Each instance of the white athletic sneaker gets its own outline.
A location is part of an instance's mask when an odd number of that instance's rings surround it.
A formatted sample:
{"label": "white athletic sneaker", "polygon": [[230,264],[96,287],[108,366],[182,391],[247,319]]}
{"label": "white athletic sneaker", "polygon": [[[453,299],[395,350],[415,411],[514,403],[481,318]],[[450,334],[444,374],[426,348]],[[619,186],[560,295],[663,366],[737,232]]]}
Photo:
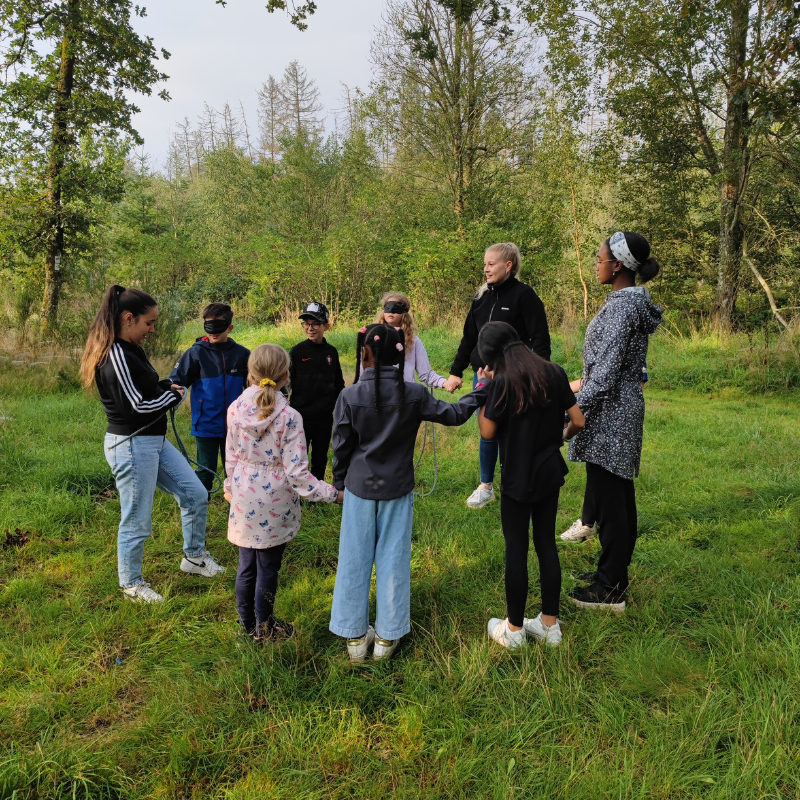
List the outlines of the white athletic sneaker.
{"label": "white athletic sneaker", "polygon": [[591,526],[584,525],[580,518],[573,523],[571,527],[560,536],[561,540],[567,542],[582,542],[596,536],[597,532],[596,523]]}
{"label": "white athletic sneaker", "polygon": [[393,640],[387,640],[376,636],[373,653],[374,660],[381,660],[390,658],[397,647],[399,643],[399,639]]}
{"label": "white athletic sneaker", "polygon": [[351,663],[361,663],[365,661],[368,650],[375,638],[375,631],[373,627],[369,626],[367,632],[360,638],[347,640],[347,647],[348,653]]}
{"label": "white athletic sneaker", "polygon": [[122,590],[125,597],[134,602],[141,602],[150,604],[163,602],[164,598],[152,589],[149,583],[145,582],[141,582],[132,586],[127,587]]}
{"label": "white athletic sneaker", "polygon": [[493,486],[489,487],[488,489],[481,483],[465,502],[469,508],[479,509],[483,507],[488,503],[496,499]]}
{"label": "white athletic sneaker", "polygon": [[540,613],[536,618],[532,619],[525,618],[523,627],[528,635],[532,636],[550,646],[558,646],[562,640],[562,633],[559,619],[553,626],[548,626],[543,623]]}
{"label": "white athletic sneaker", "polygon": [[509,649],[513,649],[525,643],[526,641],[526,630],[524,626],[518,631],[513,631],[508,628],[508,619],[491,618],[488,624],[488,632],[490,637],[495,641]]}
{"label": "white athletic sneaker", "polygon": [[199,575],[205,577],[214,577],[225,572],[225,568],[216,562],[208,551],[204,551],[200,556],[184,557],[179,568],[184,572]]}

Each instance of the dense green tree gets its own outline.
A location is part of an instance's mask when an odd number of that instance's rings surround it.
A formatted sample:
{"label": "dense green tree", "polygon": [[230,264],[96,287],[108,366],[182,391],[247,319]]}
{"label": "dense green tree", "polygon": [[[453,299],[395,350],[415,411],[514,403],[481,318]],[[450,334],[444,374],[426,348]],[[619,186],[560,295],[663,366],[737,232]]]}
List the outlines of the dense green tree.
{"label": "dense green tree", "polygon": [[139,142],[131,117],[138,109],[129,99],[129,92],[150,94],[153,86],[167,77],[155,66],[159,56],[150,38],[140,36],[131,25],[131,15],[144,16],[144,10],[126,0],[0,0],[3,76],[0,82],[0,174],[8,188],[30,197],[32,214],[27,245],[43,263],[43,317],[49,327],[56,323],[62,274],[61,260],[74,255],[72,237],[74,230],[87,224],[74,213],[82,198],[107,197],[103,183],[81,181],[85,176],[74,168],[79,152],[78,143],[87,137],[125,134]]}

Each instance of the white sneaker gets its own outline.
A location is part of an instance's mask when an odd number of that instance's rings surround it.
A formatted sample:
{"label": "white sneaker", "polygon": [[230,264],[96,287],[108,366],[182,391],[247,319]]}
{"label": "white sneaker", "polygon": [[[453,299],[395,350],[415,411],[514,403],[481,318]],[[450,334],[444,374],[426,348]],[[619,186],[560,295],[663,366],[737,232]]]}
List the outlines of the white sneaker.
{"label": "white sneaker", "polygon": [[483,507],[488,503],[496,499],[493,486],[490,486],[488,489],[481,483],[465,502],[469,508],[479,509]]}
{"label": "white sneaker", "polygon": [[495,641],[507,648],[513,649],[525,643],[526,641],[526,630],[524,626],[518,631],[513,631],[508,628],[508,619],[491,618],[488,624],[488,632],[490,637]]}
{"label": "white sneaker", "polygon": [[152,589],[148,582],[142,582],[122,589],[124,596],[134,602],[141,602],[150,604],[163,602],[164,598]]}
{"label": "white sneaker", "polygon": [[550,646],[558,646],[562,640],[562,633],[559,619],[553,626],[548,626],[542,622],[541,614],[533,619],[525,618],[523,627],[528,635],[532,636]]}
{"label": "white sneaker", "polygon": [[368,650],[375,638],[375,631],[373,627],[369,626],[367,632],[360,638],[347,640],[347,647],[348,653],[351,663],[361,663],[365,661]]}
{"label": "white sneaker", "polygon": [[573,523],[571,527],[560,536],[561,540],[567,542],[582,542],[596,536],[597,532],[596,523],[591,526],[585,525],[580,518]]}
{"label": "white sneaker", "polygon": [[214,577],[225,572],[225,568],[216,562],[208,551],[204,551],[200,556],[184,557],[179,568],[184,572],[199,575],[205,577]]}
{"label": "white sneaker", "polygon": [[399,644],[399,639],[393,640],[387,640],[376,636],[373,653],[374,660],[389,659]]}

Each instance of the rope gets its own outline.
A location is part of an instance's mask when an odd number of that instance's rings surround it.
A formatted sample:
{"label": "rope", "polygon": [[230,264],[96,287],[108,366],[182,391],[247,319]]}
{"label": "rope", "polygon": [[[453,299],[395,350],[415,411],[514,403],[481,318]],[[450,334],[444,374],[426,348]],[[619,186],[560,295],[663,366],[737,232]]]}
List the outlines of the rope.
{"label": "rope", "polygon": [[196,469],[206,472],[214,476],[210,492],[213,494],[219,491],[222,486],[222,480],[219,474],[208,468],[201,465],[195,460],[190,457],[182,440],[178,432],[175,419],[175,414],[188,396],[188,391],[184,386],[184,392],[178,404],[169,409],[169,410],[128,436],[110,446],[109,449],[114,449],[133,438],[164,418],[168,413],[178,449],[190,465]]}
{"label": "rope", "polygon": [[[434,466],[434,476],[433,483],[430,490],[425,493],[415,490],[415,496],[422,498],[430,496],[435,490],[437,484],[439,467],[436,450],[435,423],[431,422],[425,422],[422,445],[419,456],[414,467],[414,472],[416,473],[425,451],[428,434],[428,428],[430,425],[432,447]],[[429,388],[432,395],[434,390]]]}

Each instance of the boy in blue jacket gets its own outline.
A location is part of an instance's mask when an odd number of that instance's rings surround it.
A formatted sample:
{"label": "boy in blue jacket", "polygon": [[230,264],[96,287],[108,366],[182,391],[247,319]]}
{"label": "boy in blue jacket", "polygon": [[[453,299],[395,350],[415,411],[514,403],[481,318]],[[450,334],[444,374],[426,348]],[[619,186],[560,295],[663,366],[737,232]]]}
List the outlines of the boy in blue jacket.
{"label": "boy in blue jacket", "polygon": [[203,469],[198,469],[196,475],[210,492],[220,456],[224,470],[227,408],[243,393],[247,376],[247,367],[250,351],[228,337],[232,329],[233,312],[229,304],[211,303],[203,311],[205,336],[198,338],[192,347],[184,353],[171,373],[170,380],[174,383],[191,388],[191,433],[197,440],[197,462]]}

